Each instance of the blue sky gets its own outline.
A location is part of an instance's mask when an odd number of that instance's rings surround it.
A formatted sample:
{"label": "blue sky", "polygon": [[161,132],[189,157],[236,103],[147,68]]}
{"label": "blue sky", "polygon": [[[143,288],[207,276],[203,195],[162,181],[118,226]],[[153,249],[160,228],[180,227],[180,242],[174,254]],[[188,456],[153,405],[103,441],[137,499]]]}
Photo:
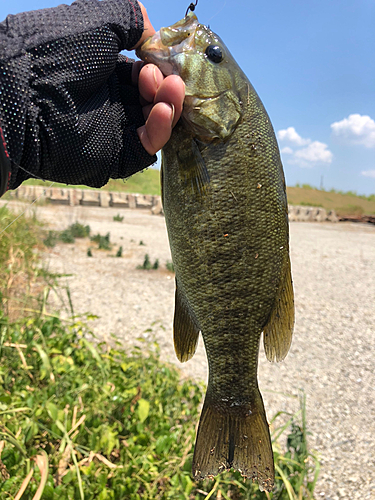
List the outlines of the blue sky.
{"label": "blue sky", "polygon": [[[200,22],[209,25],[224,41],[258,92],[270,116],[279,140],[288,185],[307,183],[318,186],[323,182],[324,189],[352,190],[362,194],[375,194],[375,0],[270,0],[266,2],[243,0],[199,0],[196,13]],[[143,0],[155,29],[172,24],[184,16],[189,0]],[[0,20],[4,19],[7,14],[59,5],[59,0],[1,0],[0,5]]]}

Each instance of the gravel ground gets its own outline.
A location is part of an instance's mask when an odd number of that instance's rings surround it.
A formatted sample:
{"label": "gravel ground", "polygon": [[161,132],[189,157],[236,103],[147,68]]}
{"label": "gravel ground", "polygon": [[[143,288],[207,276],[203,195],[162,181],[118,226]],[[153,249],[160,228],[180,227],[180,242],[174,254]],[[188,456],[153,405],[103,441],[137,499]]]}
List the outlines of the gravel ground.
{"label": "gravel ground", "polygon": [[[317,498],[332,500],[375,499],[375,379],[374,375],[375,275],[375,227],[362,224],[291,223],[291,248],[296,307],[296,323],[293,344],[286,360],[279,364],[268,363],[261,351],[259,371],[260,384],[269,418],[281,409],[295,413],[299,407],[297,396],[301,388],[307,394],[307,423],[311,432],[310,445],[319,455],[322,467],[316,493]],[[91,312],[101,317],[91,324],[95,332],[106,339],[112,332],[126,345],[133,345],[140,338],[158,341],[165,360],[177,363],[183,375],[206,381],[207,374],[206,358],[201,342],[195,357],[189,362],[181,366],[173,354],[172,327],[174,296],[174,276],[165,270],[165,262],[171,260],[164,219],[139,210],[104,209],[93,207],[69,207],[45,206],[36,209],[38,216],[48,222],[53,229],[63,229],[77,220],[90,226],[93,233],[111,233],[111,241],[123,247],[123,258],[108,257],[108,252],[94,251],[93,259],[87,257],[87,240],[73,245],[58,245],[44,256],[51,271],[70,274],[60,281],[69,286],[76,312]],[[159,259],[162,269],[148,272],[136,269],[148,252],[152,261]],[[122,223],[112,221],[117,212],[125,217]]]}

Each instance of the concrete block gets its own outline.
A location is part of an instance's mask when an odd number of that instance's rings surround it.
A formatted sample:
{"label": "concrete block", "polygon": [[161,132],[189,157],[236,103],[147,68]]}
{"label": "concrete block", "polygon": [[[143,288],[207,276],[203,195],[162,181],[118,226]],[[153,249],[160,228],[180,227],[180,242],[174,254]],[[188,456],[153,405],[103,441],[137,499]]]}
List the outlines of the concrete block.
{"label": "concrete block", "polygon": [[44,198],[45,196],[45,187],[43,186],[35,186],[34,188],[34,192],[36,199]]}
{"label": "concrete block", "polygon": [[86,190],[82,190],[82,198],[80,202],[81,205],[86,206],[100,206],[99,192],[98,191],[94,191],[88,190],[84,189]]}
{"label": "concrete block", "polygon": [[321,208],[318,208],[318,212],[315,218],[315,221],[319,222],[323,222],[327,220],[327,211],[323,208],[319,207]]}
{"label": "concrete block", "polygon": [[128,207],[134,209],[137,207],[136,204],[136,195],[130,194],[127,195],[128,203]]}
{"label": "concrete block", "polygon": [[65,205],[69,205],[69,193],[67,189],[57,188],[51,188],[50,198],[50,202],[53,204]]}
{"label": "concrete block", "polygon": [[111,192],[111,206],[117,208],[127,208],[129,207],[128,196],[126,193],[118,192]]}
{"label": "concrete block", "polygon": [[152,197],[147,195],[142,195],[139,194],[135,195],[136,204],[136,208],[140,208],[151,209],[152,207]]}
{"label": "concrete block", "polygon": [[297,207],[290,205],[288,207],[288,214],[289,220],[290,222],[299,220],[297,218]]}
{"label": "concrete block", "polygon": [[110,205],[111,199],[111,195],[108,191],[104,191],[104,190],[99,192],[99,196],[100,204],[101,207],[108,208]]}
{"label": "concrete block", "polygon": [[329,211],[327,218],[328,221],[333,222],[338,222],[339,220],[337,215],[335,211],[334,210],[330,210],[332,211]]}
{"label": "concrete block", "polygon": [[69,202],[70,206],[76,206],[80,205],[82,198],[82,190],[80,189],[71,188],[70,190],[69,188]]}
{"label": "concrete block", "polygon": [[156,196],[154,197],[153,206],[150,212],[154,215],[162,215],[164,214],[162,205],[161,198],[160,196]]}

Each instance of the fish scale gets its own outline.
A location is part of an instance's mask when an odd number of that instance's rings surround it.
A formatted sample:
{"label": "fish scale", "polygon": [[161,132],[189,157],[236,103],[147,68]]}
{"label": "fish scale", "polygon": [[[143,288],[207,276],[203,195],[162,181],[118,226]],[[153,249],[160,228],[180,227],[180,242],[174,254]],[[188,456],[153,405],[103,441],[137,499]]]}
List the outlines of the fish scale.
{"label": "fish scale", "polygon": [[[274,463],[268,425],[257,379],[259,343],[263,331],[266,356],[271,360],[284,358],[290,346],[294,320],[294,307],[289,255],[287,204],[283,171],[275,135],[269,118],[257,94],[219,37],[208,28],[198,23],[196,16],[191,13],[170,28],[163,28],[145,43],[137,53],[144,61],[156,64],[167,74],[179,74],[185,81],[186,95],[182,117],[162,153],[162,198],[172,256],[176,273],[176,296],[174,326],[174,340],[177,357],[182,361],[190,359],[195,351],[200,330],[203,336],[209,367],[207,391],[199,425],[193,461],[193,474],[196,479],[213,476],[232,467],[259,483],[261,490],[271,491],[274,483]],[[209,61],[208,53],[215,53],[215,62]]]}

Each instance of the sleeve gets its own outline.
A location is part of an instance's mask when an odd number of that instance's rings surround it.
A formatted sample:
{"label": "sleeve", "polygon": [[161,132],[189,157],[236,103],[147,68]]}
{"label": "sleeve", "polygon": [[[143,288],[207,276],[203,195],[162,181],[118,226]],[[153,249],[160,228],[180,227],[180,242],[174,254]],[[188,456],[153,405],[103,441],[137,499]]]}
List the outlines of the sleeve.
{"label": "sleeve", "polygon": [[143,18],[138,2],[131,0],[78,0],[69,6],[63,4],[55,8],[29,12],[7,17],[0,28],[0,196],[7,189],[14,189],[31,176],[60,182],[101,187],[112,177],[126,177],[154,163],[157,157],[148,155],[139,140],[136,130],[144,121],[137,88],[131,85],[131,61],[118,53],[123,50],[133,48],[143,33]]}

